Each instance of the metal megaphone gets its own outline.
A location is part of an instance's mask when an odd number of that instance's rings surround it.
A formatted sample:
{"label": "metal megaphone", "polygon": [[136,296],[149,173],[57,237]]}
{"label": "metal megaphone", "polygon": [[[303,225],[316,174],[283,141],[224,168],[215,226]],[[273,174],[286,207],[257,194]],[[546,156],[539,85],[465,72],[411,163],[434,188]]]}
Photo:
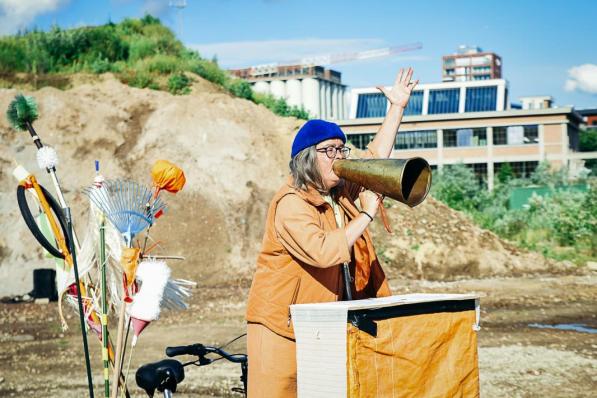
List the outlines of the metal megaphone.
{"label": "metal megaphone", "polygon": [[362,159],[336,160],[333,165],[333,170],[337,176],[358,184],[370,190],[401,202],[411,207],[417,206],[424,200],[430,189],[432,177],[431,168],[426,160],[419,157],[407,159]]}

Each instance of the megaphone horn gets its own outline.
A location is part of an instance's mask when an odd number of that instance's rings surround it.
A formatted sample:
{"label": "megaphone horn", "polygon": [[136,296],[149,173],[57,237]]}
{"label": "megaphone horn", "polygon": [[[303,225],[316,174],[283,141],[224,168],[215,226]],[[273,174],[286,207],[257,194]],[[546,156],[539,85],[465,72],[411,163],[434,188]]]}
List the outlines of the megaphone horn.
{"label": "megaphone horn", "polygon": [[431,168],[426,160],[419,157],[407,159],[362,159],[338,160],[334,162],[333,169],[336,175],[349,181],[359,184],[367,189],[399,201],[413,207],[423,202],[430,189],[432,177]]}

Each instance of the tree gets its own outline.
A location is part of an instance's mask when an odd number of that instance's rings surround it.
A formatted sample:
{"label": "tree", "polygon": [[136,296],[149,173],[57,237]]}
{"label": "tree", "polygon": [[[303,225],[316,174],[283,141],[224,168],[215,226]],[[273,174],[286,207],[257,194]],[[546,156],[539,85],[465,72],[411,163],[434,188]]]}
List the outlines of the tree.
{"label": "tree", "polygon": [[437,179],[434,179],[434,183],[432,187],[432,195],[454,209],[461,210],[478,210],[485,198],[486,194],[485,188],[479,185],[478,180],[472,170],[463,164],[457,164],[455,165],[447,165],[440,171]]}
{"label": "tree", "polygon": [[[597,129],[593,129],[589,130],[583,130],[579,131],[579,151],[584,152],[590,152],[597,151]],[[589,159],[585,161],[585,167],[591,170],[591,176],[597,176],[597,159]]]}
{"label": "tree", "polygon": [[588,130],[579,130],[579,151],[584,152],[588,152],[597,151],[597,129],[592,129]]}
{"label": "tree", "polygon": [[498,179],[499,182],[503,184],[505,183],[514,177],[514,172],[510,163],[504,163],[500,168],[497,175]]}

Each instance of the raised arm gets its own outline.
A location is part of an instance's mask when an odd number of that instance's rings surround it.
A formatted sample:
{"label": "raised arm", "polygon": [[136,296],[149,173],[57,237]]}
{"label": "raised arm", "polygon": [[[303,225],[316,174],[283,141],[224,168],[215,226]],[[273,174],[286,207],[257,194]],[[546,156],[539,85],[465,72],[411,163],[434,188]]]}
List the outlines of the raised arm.
{"label": "raised arm", "polygon": [[377,87],[385,96],[390,103],[389,109],[379,130],[368,147],[375,157],[384,158],[389,158],[394,145],[399,126],[401,122],[404,110],[408,103],[411,94],[419,81],[410,82],[414,71],[411,67],[405,72],[402,68],[398,73],[395,81],[393,87],[389,90],[382,86]]}

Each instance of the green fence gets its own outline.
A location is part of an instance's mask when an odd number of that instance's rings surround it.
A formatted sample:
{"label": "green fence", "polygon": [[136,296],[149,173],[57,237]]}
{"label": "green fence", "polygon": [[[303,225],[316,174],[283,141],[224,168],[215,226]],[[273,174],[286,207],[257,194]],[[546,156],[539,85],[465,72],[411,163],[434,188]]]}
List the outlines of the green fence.
{"label": "green fence", "polygon": [[[516,188],[511,192],[509,200],[509,209],[519,209],[523,207],[534,194],[538,196],[548,196],[555,191],[550,187],[544,186],[537,186],[533,187]],[[586,184],[574,184],[576,185],[559,186],[554,189],[557,191],[568,191],[587,192],[590,187]]]}

